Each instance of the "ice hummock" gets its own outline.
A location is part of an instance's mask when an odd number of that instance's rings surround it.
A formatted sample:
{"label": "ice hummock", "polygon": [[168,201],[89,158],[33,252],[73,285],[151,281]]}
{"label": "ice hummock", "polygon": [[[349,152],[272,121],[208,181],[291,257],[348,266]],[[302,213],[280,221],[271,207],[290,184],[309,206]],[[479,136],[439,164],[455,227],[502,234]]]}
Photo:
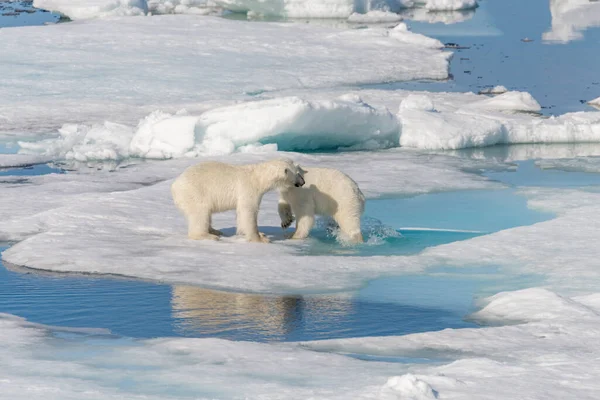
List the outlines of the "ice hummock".
{"label": "ice hummock", "polygon": [[58,135],[42,136],[38,140],[20,141],[20,153],[40,156],[57,160],[121,160],[130,157],[162,159],[230,154],[236,152],[311,151],[341,151],[386,149],[400,146],[424,149],[456,149],[491,146],[499,144],[548,143],[600,143],[600,112],[572,113],[545,119],[539,117],[540,104],[528,93],[512,91],[493,97],[459,94],[375,90],[315,92],[309,90],[298,96],[274,97],[268,94],[257,96],[257,100],[221,107],[216,107],[199,114],[192,114],[184,110],[174,114],[156,111],[141,119],[137,126],[108,122],[97,124],[65,124],[58,131]]}
{"label": "ice hummock", "polygon": [[596,27],[600,26],[600,3],[593,0],[550,0],[550,10],[552,17],[551,30],[542,35],[544,40],[566,43],[583,37],[583,31],[591,27]]}

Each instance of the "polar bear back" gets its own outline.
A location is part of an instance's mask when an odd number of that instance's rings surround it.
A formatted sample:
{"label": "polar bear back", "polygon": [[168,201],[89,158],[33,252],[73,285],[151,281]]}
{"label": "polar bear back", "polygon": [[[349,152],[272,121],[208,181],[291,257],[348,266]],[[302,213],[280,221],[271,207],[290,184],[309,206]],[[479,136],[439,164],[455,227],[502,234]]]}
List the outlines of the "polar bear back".
{"label": "polar bear back", "polygon": [[351,178],[339,170],[328,168],[303,168],[306,172],[304,176],[305,184],[303,188],[292,188],[295,192],[310,191],[310,200],[314,201],[315,215],[335,216],[340,210],[363,214],[365,199],[356,182]]}
{"label": "polar bear back", "polygon": [[217,162],[205,162],[187,168],[175,181],[172,188],[173,196],[176,204],[181,208],[185,209],[189,207],[193,204],[198,205],[202,204],[208,206],[212,212],[219,212],[229,210],[236,208],[237,203],[240,193],[251,180],[250,171],[242,166],[238,166]]}

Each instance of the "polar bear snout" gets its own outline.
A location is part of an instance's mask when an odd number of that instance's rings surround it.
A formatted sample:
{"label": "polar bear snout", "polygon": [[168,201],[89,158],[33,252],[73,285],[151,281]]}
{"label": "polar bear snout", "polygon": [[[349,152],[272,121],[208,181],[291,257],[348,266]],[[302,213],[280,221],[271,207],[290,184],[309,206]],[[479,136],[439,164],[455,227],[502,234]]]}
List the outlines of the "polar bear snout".
{"label": "polar bear snout", "polygon": [[303,177],[299,174],[297,174],[294,186],[297,187],[302,187],[305,183],[305,181]]}

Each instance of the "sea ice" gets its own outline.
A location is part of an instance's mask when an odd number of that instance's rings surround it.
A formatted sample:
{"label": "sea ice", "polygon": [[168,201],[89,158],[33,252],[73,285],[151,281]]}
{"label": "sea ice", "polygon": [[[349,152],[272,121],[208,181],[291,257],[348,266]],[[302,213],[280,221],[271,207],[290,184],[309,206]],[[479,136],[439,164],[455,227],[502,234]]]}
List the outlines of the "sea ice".
{"label": "sea ice", "polygon": [[120,17],[49,26],[4,29],[0,31],[0,52],[6,62],[0,63],[0,74],[3,78],[3,95],[0,99],[0,131],[46,132],[56,129],[66,123],[102,123],[106,120],[131,125],[157,109],[172,114],[184,108],[193,115],[217,106],[229,105],[241,100],[250,100],[262,93],[288,89],[320,88],[417,79],[446,79],[448,75],[448,60],[453,54],[432,48],[425,43],[425,37],[407,31],[390,33],[388,29],[339,30],[303,24],[292,24],[230,21],[222,18],[181,15],[132,18]]}
{"label": "sea ice", "polygon": [[[171,179],[198,160],[180,159],[130,166],[117,172],[75,172],[67,174],[29,177],[26,183],[4,184],[2,190],[6,195],[0,197],[0,240],[21,241],[2,253],[4,261],[18,265],[57,271],[74,271],[121,275],[226,289],[262,292],[312,292],[320,290],[342,290],[356,286],[385,272],[415,271],[421,267],[405,257],[366,257],[298,256],[300,242],[284,241],[277,212],[277,196],[273,192],[263,199],[258,225],[276,241],[269,245],[258,245],[244,242],[234,237],[227,237],[216,243],[187,240],[185,220],[172,203],[169,187]],[[333,155],[313,155],[287,154],[302,165],[315,165],[339,168],[354,178],[368,197],[401,193],[406,194],[442,190],[477,188],[497,188],[501,186],[477,175],[459,171],[469,165],[458,159],[394,150],[374,153],[364,152]],[[224,229],[228,236],[234,233],[235,213],[224,213],[213,216],[216,229]],[[268,154],[245,153],[215,158],[228,162],[254,162],[274,157]],[[159,212],[162,218],[147,218]]]}
{"label": "sea ice", "polygon": [[588,104],[599,109],[600,109],[600,97],[597,98],[589,101]]}
{"label": "sea ice", "polygon": [[550,30],[542,35],[544,40],[566,43],[583,37],[582,31],[590,27],[600,26],[600,3],[593,0],[550,0],[550,10],[552,17],[552,25]]}
{"label": "sea ice", "polygon": [[106,400],[129,399],[137,400],[226,399],[257,398],[269,400],[307,399],[334,400],[375,398],[389,377],[406,372],[406,367],[392,363],[364,361],[340,355],[322,353],[304,349],[296,344],[239,342],[209,338],[165,338],[142,340],[114,337],[101,330],[57,328],[31,323],[12,315],[0,314],[0,357],[3,361],[0,367],[0,398],[17,400],[42,397],[51,400]]}
{"label": "sea ice", "polygon": [[594,366],[600,354],[600,347],[594,338],[600,333],[600,318],[597,294],[568,298],[546,289],[533,288],[519,291],[500,293],[486,300],[487,305],[473,316],[479,320],[497,323],[510,323],[515,325],[469,329],[452,329],[394,337],[356,338],[304,343],[304,347],[321,351],[386,356],[401,356],[426,354],[430,357],[448,358],[454,361],[441,365],[411,367],[410,373],[393,378],[384,387],[398,387],[406,397],[408,389],[415,399],[429,399],[433,390],[438,398],[478,399],[515,398],[535,398],[560,399],[565,398],[594,399],[597,394],[600,371]]}
{"label": "sea ice", "polygon": [[74,20],[86,19],[98,17],[127,16],[136,16],[145,15],[148,11],[148,6],[146,0],[86,0],[82,1],[64,0],[34,0],[34,7],[60,13]]}
{"label": "sea ice", "polygon": [[[54,137],[42,137],[38,140],[20,141],[20,153],[39,155],[56,160],[120,160],[132,156],[144,158],[171,158],[226,154],[238,151],[256,151],[373,150],[401,146],[428,149],[455,149],[490,146],[498,144],[541,143],[585,143],[600,142],[600,112],[581,112],[543,119],[534,114],[541,107],[530,94],[523,92],[507,92],[494,97],[460,94],[373,90],[361,90],[349,93],[329,91],[302,91],[300,96],[271,97],[267,95],[257,96],[257,100],[224,107],[216,107],[199,114],[192,114],[183,110],[175,114],[157,111],[148,115],[138,123],[137,127],[109,122],[98,124],[65,124]],[[399,110],[396,116],[389,110]]]}

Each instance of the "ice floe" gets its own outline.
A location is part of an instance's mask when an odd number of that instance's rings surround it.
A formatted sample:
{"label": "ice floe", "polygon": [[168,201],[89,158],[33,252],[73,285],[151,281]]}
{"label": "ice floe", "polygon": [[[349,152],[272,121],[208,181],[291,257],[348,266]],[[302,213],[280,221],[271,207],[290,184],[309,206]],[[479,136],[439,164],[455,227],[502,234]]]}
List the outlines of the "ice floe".
{"label": "ice floe", "polygon": [[101,330],[56,328],[32,323],[11,315],[0,314],[0,334],[3,344],[0,348],[0,357],[3,361],[0,371],[0,385],[2,397],[17,400],[36,397],[43,393],[43,398],[51,400],[97,400],[136,399],[155,400],[260,398],[265,399],[374,399],[390,376],[404,372],[407,368],[397,364],[364,361],[334,354],[327,354],[304,349],[295,344],[237,342],[218,339],[168,338],[137,340],[112,336]]}
{"label": "ice floe", "polygon": [[551,29],[542,36],[544,40],[566,43],[583,37],[583,31],[590,27],[595,27],[600,26],[600,3],[593,0],[550,0],[550,10],[552,17]]}
{"label": "ice floe", "polygon": [[546,289],[533,288],[520,291],[500,293],[486,300],[487,305],[475,315],[478,319],[498,323],[519,323],[518,325],[470,329],[454,329],[395,337],[357,338],[304,343],[305,347],[318,350],[385,356],[400,356],[426,354],[432,357],[448,358],[453,361],[437,366],[412,366],[409,374],[401,375],[390,380],[386,386],[397,388],[399,396],[389,398],[413,398],[417,399],[440,398],[482,399],[501,398],[543,398],[556,399],[574,397],[591,400],[595,397],[598,386],[599,370],[593,366],[600,353],[600,347],[594,338],[600,333],[600,320],[597,295],[568,298]]}
{"label": "ice floe", "polygon": [[[390,271],[417,271],[421,267],[405,257],[367,257],[299,256],[300,243],[283,239],[277,208],[277,197],[272,193],[263,199],[258,225],[276,242],[269,245],[248,244],[235,237],[226,237],[217,244],[187,240],[185,221],[173,205],[169,188],[171,179],[197,160],[180,159],[171,161],[133,165],[116,172],[76,173],[30,177],[26,183],[3,184],[0,210],[2,223],[0,234],[2,240],[22,240],[2,253],[4,261],[18,265],[56,271],[73,271],[120,275],[226,289],[262,292],[312,292],[320,290],[341,290],[362,284],[365,280]],[[365,152],[334,155],[290,155],[302,165],[332,166],[342,170],[354,178],[368,197],[388,194],[476,188],[497,188],[502,186],[477,175],[461,172],[469,164],[457,159],[396,150],[374,153]],[[213,220],[217,229],[223,228],[228,236],[234,233],[235,213],[217,214]],[[267,154],[246,153],[219,158],[229,162],[252,162],[273,157]],[[159,212],[161,218],[147,218]],[[474,163],[473,170],[482,167]]]}
{"label": "ice floe", "polygon": [[0,33],[0,50],[6,61],[0,64],[0,73],[3,77],[3,95],[0,101],[0,130],[8,131],[42,132],[58,128],[65,123],[101,123],[105,120],[131,125],[157,109],[173,114],[184,108],[191,114],[242,100],[249,100],[261,93],[286,89],[318,88],[417,79],[446,79],[448,75],[448,60],[453,54],[429,47],[431,39],[406,31],[390,31],[384,28],[341,30],[302,24],[256,23],[232,21],[221,18],[166,15],[140,18],[120,17],[48,26],[4,29]]}

